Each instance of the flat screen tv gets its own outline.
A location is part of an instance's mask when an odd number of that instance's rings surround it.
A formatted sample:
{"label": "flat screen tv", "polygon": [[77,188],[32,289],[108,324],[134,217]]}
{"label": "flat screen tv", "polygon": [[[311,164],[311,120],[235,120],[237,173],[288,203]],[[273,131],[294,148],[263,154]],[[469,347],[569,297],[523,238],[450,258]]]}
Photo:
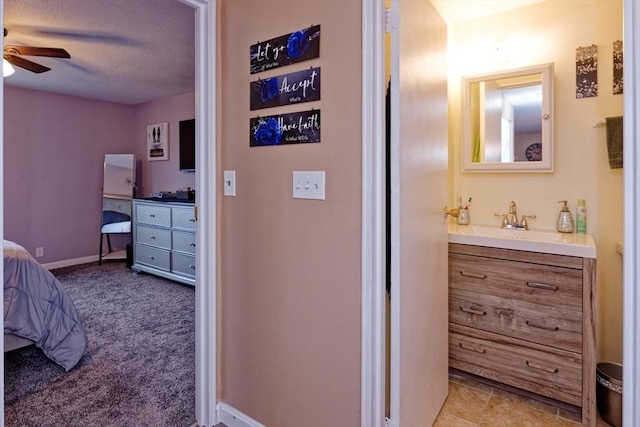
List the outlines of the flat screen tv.
{"label": "flat screen tv", "polygon": [[179,121],[179,169],[182,171],[195,171],[195,153],[196,149],[195,138],[195,119],[191,119],[187,120]]}

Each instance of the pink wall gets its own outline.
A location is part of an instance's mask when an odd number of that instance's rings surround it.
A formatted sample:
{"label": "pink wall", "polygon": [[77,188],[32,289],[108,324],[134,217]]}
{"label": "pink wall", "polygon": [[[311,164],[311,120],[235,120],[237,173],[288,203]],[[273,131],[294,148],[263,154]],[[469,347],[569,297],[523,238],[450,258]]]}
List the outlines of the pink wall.
{"label": "pink wall", "polygon": [[37,259],[43,263],[97,255],[101,217],[103,164],[105,153],[131,153],[133,145],[133,115],[134,107],[130,106],[17,88],[5,85],[4,118],[4,232],[5,238],[17,242],[35,255],[36,247],[44,247],[44,257]]}
{"label": "pink wall", "polygon": [[[237,197],[221,197],[221,400],[268,426],[360,426],[360,344],[361,294],[360,287],[361,193],[361,1],[274,0],[259,3],[254,0],[235,0],[222,3],[221,26],[223,45],[219,60],[221,71],[220,97],[221,170],[236,170]],[[249,148],[249,119],[259,114],[249,111],[249,81],[304,69],[312,66],[322,67],[322,101],[261,110],[260,115],[320,108],[322,113],[322,139],[321,143]],[[320,58],[254,75],[249,74],[249,45],[303,28],[321,23]],[[326,170],[326,201],[291,199],[293,170]]]}
{"label": "pink wall", "polygon": [[[195,172],[179,172],[179,121],[195,118],[195,94],[193,92],[137,105],[135,109],[135,130],[134,141],[138,172],[138,176],[143,178],[139,186],[140,190],[137,194],[141,197],[150,197],[153,192],[160,191],[173,191],[186,187],[195,188]],[[169,122],[169,161],[147,161],[146,144],[146,126],[151,124]]]}
{"label": "pink wall", "polygon": [[[104,153],[136,153],[138,176],[145,196],[158,189],[173,190],[187,186],[194,187],[194,174],[178,171],[178,121],[194,116],[194,94],[190,93],[136,106],[112,103],[18,88],[5,85],[4,120],[4,159],[5,183],[4,192],[5,238],[17,242],[34,254],[36,247],[44,247],[44,257],[38,259],[42,264],[98,255]],[[170,122],[170,161],[146,162],[146,124]]]}

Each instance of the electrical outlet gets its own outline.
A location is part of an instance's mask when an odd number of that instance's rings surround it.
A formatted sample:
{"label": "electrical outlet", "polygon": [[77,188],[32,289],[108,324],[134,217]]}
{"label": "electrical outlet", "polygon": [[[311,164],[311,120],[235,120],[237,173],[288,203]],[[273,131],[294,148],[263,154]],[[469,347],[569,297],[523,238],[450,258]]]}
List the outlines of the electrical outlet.
{"label": "electrical outlet", "polygon": [[37,247],[36,250],[36,257],[43,257],[44,255],[44,248],[42,247]]}

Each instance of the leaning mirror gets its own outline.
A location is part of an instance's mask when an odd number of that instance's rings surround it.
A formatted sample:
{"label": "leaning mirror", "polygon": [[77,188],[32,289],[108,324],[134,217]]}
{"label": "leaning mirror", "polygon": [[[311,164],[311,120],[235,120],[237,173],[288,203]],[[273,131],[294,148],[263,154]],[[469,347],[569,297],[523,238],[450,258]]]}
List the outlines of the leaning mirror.
{"label": "leaning mirror", "polygon": [[[103,187],[102,219],[100,233],[99,263],[106,259],[126,259],[126,252],[121,250],[114,250],[111,239],[111,234],[131,234],[131,209],[135,186],[135,158],[133,154],[105,154],[104,164]],[[106,254],[103,245],[103,238],[106,234],[107,248]]]}
{"label": "leaning mirror", "polygon": [[535,66],[515,69],[495,73],[463,77],[462,82],[462,172],[553,172],[553,63]]}

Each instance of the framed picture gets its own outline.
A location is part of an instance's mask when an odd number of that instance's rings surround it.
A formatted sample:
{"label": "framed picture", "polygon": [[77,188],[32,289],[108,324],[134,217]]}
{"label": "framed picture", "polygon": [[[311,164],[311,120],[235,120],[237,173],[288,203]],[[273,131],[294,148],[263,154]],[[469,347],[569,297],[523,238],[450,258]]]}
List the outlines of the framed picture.
{"label": "framed picture", "polygon": [[169,141],[168,134],[168,122],[147,125],[147,161],[169,160],[169,149],[168,145]]}

